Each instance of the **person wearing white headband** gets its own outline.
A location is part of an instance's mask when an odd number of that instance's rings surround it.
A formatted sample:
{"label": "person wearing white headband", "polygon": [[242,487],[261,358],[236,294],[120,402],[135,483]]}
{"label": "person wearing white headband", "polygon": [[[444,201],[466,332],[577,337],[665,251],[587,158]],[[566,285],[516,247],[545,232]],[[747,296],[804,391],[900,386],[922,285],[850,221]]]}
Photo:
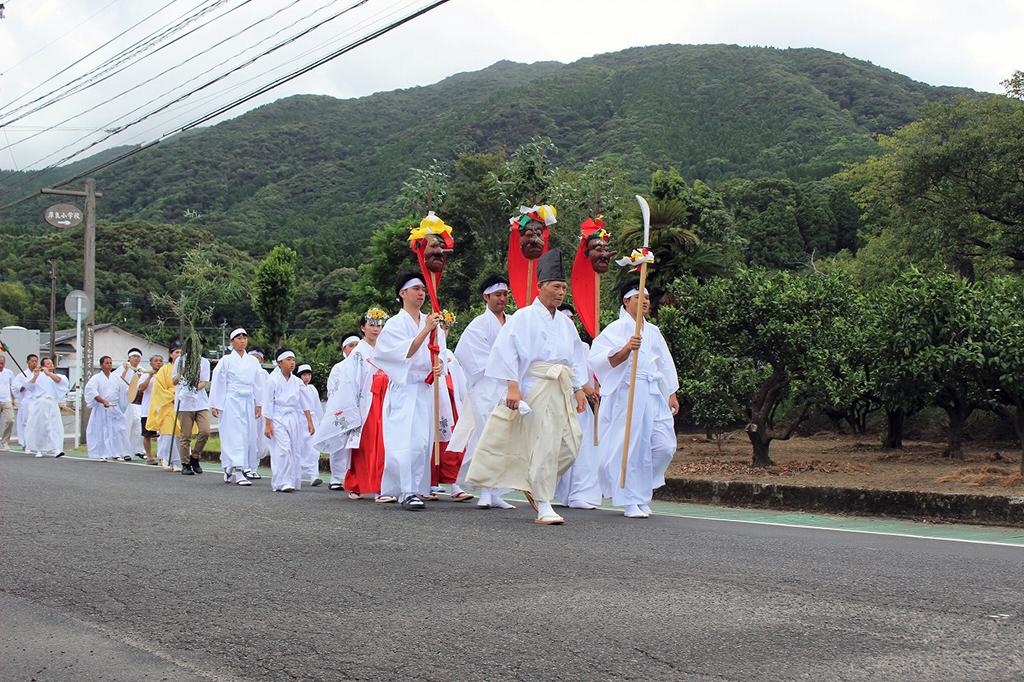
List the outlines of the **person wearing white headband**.
{"label": "person wearing white headband", "polygon": [[[441,313],[422,314],[421,309],[426,301],[427,292],[420,274],[408,271],[397,278],[395,291],[403,306],[399,313],[387,320],[377,342],[374,361],[389,377],[389,385],[384,404],[383,431],[385,458],[381,487],[381,494],[397,497],[404,510],[415,511],[426,508],[422,496],[429,495],[431,476],[430,466],[434,442],[434,417],[433,386],[426,380],[443,380],[444,366],[440,359],[433,363],[429,343],[431,332],[436,329],[437,348],[445,349],[445,334],[440,327]],[[450,430],[453,420],[449,401],[441,400],[441,442],[450,440]]]}
{"label": "person wearing white headband", "polygon": [[283,349],[276,354],[277,371],[272,374],[266,384],[263,400],[263,414],[265,418],[265,433],[270,442],[272,478],[271,487],[274,492],[295,492],[301,488],[302,464],[307,436],[315,433],[315,427],[302,380],[293,374],[296,364],[294,351]]}
{"label": "person wearing white headband", "polygon": [[[487,361],[498,334],[507,321],[505,311],[509,294],[508,278],[503,275],[493,274],[484,279],[480,287],[480,292],[487,308],[469,323],[460,337],[454,353],[465,375],[467,398],[463,404],[449,450],[465,452],[457,481],[463,485],[485,422],[495,406],[501,402],[505,392],[504,383],[485,375]],[[477,505],[480,509],[516,509],[513,505],[503,499],[504,490],[482,487]]]}
{"label": "person wearing white headband", "polygon": [[36,457],[47,455],[59,457],[64,456],[64,430],[59,405],[69,391],[68,378],[56,373],[53,360],[45,356],[30,382],[36,384],[36,398],[32,401],[26,421],[26,429],[24,435],[25,451],[34,452]]}
{"label": "person wearing white headband", "polygon": [[257,437],[256,426],[262,415],[262,379],[265,375],[259,360],[254,356],[248,354],[248,335],[245,329],[237,328],[231,332],[230,339],[232,351],[220,359],[213,373],[211,383],[210,400],[213,416],[219,418],[219,431],[221,444],[220,461],[226,483],[231,482],[243,486],[251,485],[250,479],[262,478],[252,463],[252,453],[257,450],[257,444],[253,441]]}
{"label": "person wearing white headband", "polygon": [[[644,320],[641,336],[634,336],[637,314],[646,315],[650,303],[648,295],[643,296],[644,304],[641,312],[638,282],[628,282],[620,290],[623,303],[618,319],[605,327],[594,341],[589,360],[592,369],[600,382],[603,394],[599,418],[599,439],[602,456],[602,485],[615,506],[623,507],[627,518],[648,518],[651,513],[653,490],[665,484],[664,475],[678,447],[673,420],[680,408],[676,393],[679,388],[677,373],[666,342],[657,326]],[[619,485],[625,435],[625,424],[633,351],[639,351],[628,453],[625,487]]]}
{"label": "person wearing white headband", "polygon": [[[304,406],[310,411],[314,424],[319,424],[323,416],[323,408],[319,392],[316,386],[312,384],[313,373],[310,364],[302,364],[297,367],[295,374],[303,383],[303,396]],[[303,452],[301,460],[301,475],[304,483],[308,483],[314,487],[322,485],[323,481],[319,476],[319,468],[321,453],[312,440],[312,433],[306,433],[303,439]]]}
{"label": "person wearing white headband", "polygon": [[[131,453],[140,459],[146,459],[142,428],[142,415],[141,411],[142,391],[138,389],[136,395],[135,401],[127,405],[125,416]],[[137,389],[141,383],[146,377],[146,372],[140,368],[142,353],[138,348],[130,348],[127,354],[127,361],[123,364],[120,376],[128,387],[135,381]],[[132,458],[128,456],[124,459],[128,461]]]}
{"label": "person wearing white headband", "polygon": [[397,497],[380,495],[384,461],[383,434],[382,430],[383,402],[388,386],[388,377],[374,362],[375,346],[388,316],[381,308],[375,306],[366,311],[360,326],[362,338],[332,370],[327,381],[328,398],[324,416],[317,428],[316,439],[320,448],[329,453],[330,473],[329,489],[338,491],[347,490],[349,499],[358,500],[370,493],[378,503],[396,503]]}

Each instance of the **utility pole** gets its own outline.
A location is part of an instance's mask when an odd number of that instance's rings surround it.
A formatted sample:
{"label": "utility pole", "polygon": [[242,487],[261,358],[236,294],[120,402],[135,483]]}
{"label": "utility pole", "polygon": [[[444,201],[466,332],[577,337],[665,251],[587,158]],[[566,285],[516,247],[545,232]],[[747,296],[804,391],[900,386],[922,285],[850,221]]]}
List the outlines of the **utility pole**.
{"label": "utility pole", "polygon": [[[89,314],[84,322],[85,326],[82,347],[76,350],[82,360],[82,372],[79,394],[83,394],[85,385],[91,377],[93,371],[95,311],[96,307],[95,288],[96,215],[96,198],[102,198],[102,193],[96,192],[96,181],[92,178],[84,178],[84,190],[73,190],[50,188],[41,188],[40,193],[46,195],[73,196],[85,199],[83,289],[92,304]],[[82,409],[81,414],[80,430],[84,440],[88,419],[88,410]]]}
{"label": "utility pole", "polygon": [[50,311],[50,340],[49,344],[51,361],[53,362],[55,368],[57,362],[55,345],[56,339],[56,332],[55,328],[56,316],[56,268],[54,259],[50,257],[50,264],[51,268],[50,277],[51,290]]}

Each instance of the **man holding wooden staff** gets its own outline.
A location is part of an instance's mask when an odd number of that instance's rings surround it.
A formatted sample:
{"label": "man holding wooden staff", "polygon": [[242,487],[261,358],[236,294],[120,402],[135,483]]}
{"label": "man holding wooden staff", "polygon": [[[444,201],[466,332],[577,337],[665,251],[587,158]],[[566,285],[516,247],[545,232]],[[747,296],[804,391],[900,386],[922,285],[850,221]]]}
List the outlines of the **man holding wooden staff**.
{"label": "man holding wooden staff", "polygon": [[505,401],[494,408],[486,424],[470,465],[466,480],[470,484],[490,488],[522,489],[537,513],[535,524],[561,525],[565,520],[554,512],[550,502],[554,497],[557,480],[573,463],[581,447],[582,435],[577,414],[586,410],[586,400],[581,386],[587,381],[588,371],[579,350],[581,342],[574,324],[557,310],[564,300],[568,289],[559,251],[554,248],[537,260],[539,287],[536,299],[510,317],[497,336],[487,364],[486,376],[506,382]]}
{"label": "man holding wooden staff", "polygon": [[[594,341],[590,355],[590,367],[599,379],[602,389],[602,401],[599,420],[599,435],[602,463],[602,486],[614,505],[622,507],[627,518],[647,518],[651,515],[650,504],[654,489],[663,485],[665,472],[677,448],[673,419],[680,409],[676,393],[679,387],[675,366],[660,330],[642,317],[649,311],[649,295],[637,279],[622,285],[620,290],[622,305],[618,318],[602,331]],[[636,366],[634,386],[631,392],[630,378],[634,354]],[[629,420],[628,453],[623,453]],[[624,482],[621,476],[624,455],[626,461]],[[642,331],[636,334],[639,319]]]}

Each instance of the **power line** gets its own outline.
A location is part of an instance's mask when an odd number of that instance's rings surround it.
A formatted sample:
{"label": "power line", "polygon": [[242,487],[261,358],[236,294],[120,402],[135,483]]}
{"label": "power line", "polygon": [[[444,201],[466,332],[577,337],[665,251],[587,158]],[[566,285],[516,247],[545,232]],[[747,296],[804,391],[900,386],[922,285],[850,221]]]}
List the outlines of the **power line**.
{"label": "power line", "polygon": [[[159,139],[128,151],[114,158],[78,173],[55,184],[54,186],[64,185],[108,167],[124,159],[139,153],[159,143],[170,136],[189,130],[238,106],[296,78],[390,32],[395,29],[449,2],[449,0],[435,0],[427,5],[368,34],[262,87],[193,121],[163,135]],[[0,207],[0,211],[11,207],[35,196],[32,194]],[[97,142],[87,147],[84,151],[101,142]]]}
{"label": "power line", "polygon": [[[175,0],[171,0],[154,12],[93,50],[66,67],[54,74],[13,100],[7,104],[0,107],[0,112],[31,93],[53,80],[98,52],[116,41],[171,5],[174,4]],[[49,96],[52,92],[42,96],[43,97]]]}
{"label": "power line", "polygon": [[[85,115],[118,99],[125,95],[151,83],[197,58],[206,54],[212,50],[276,16],[281,10],[276,10],[269,14],[231,35],[196,53],[146,80],[131,87],[109,98],[75,114],[52,126],[34,133],[16,141],[14,145],[30,140],[73,120]],[[164,94],[150,100],[125,115],[126,117],[169,93]],[[213,20],[220,19],[251,0],[246,1]],[[283,9],[287,10],[302,0],[293,0],[290,4]],[[225,62],[221,62],[207,70],[215,69]],[[321,9],[337,1],[331,0],[328,4],[324,5]],[[245,49],[251,49],[253,45]]]}
{"label": "power line", "polygon": [[[72,95],[95,86],[124,71],[134,64],[129,62],[125,67],[117,68],[137,54],[143,55],[133,63],[137,63],[161,51],[215,21],[247,4],[253,0],[241,0],[240,4],[227,10],[224,14],[213,18],[147,53],[150,47],[157,45],[167,37],[175,34],[194,21],[218,8],[230,0],[214,0],[213,4],[198,10],[181,22],[153,38],[142,39],[140,47],[123,51],[120,56],[115,56],[107,69],[71,86],[68,91],[23,113],[0,123],[0,127],[17,121],[63,100]],[[8,116],[19,111],[32,104],[31,102],[7,113]],[[38,98],[32,102],[37,102],[43,98]],[[68,87],[69,83],[61,87]]]}
{"label": "power line", "polygon": [[[199,91],[204,89],[264,57],[293,42],[334,20],[367,3],[370,0],[358,0],[353,4],[290,37],[198,87],[170,101],[130,122],[106,131],[106,135],[69,155],[26,177],[11,187],[9,191],[16,190],[51,168],[58,166],[70,160],[129,128],[155,115],[164,111],[167,107],[182,101]],[[78,143],[89,136],[83,136],[29,165],[32,166]],[[123,115],[108,125],[112,125],[118,120],[139,110],[177,89],[172,89],[138,107],[128,114]],[[291,24],[292,26],[311,16],[337,1],[330,0],[327,4]],[[251,48],[247,48],[234,56],[242,54]]]}

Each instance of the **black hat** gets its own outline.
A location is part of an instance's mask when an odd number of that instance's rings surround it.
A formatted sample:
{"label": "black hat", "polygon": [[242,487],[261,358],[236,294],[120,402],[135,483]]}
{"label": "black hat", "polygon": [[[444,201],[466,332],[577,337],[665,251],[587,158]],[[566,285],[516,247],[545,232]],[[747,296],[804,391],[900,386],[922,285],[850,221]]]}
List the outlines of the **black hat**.
{"label": "black hat", "polygon": [[503,283],[507,286],[509,282],[506,276],[499,274],[490,274],[482,282],[480,286],[480,293],[483,294],[486,290],[495,285]]}
{"label": "black hat", "polygon": [[565,274],[559,248],[554,248],[540,256],[537,261],[538,283],[542,284],[548,281],[567,281]]}

